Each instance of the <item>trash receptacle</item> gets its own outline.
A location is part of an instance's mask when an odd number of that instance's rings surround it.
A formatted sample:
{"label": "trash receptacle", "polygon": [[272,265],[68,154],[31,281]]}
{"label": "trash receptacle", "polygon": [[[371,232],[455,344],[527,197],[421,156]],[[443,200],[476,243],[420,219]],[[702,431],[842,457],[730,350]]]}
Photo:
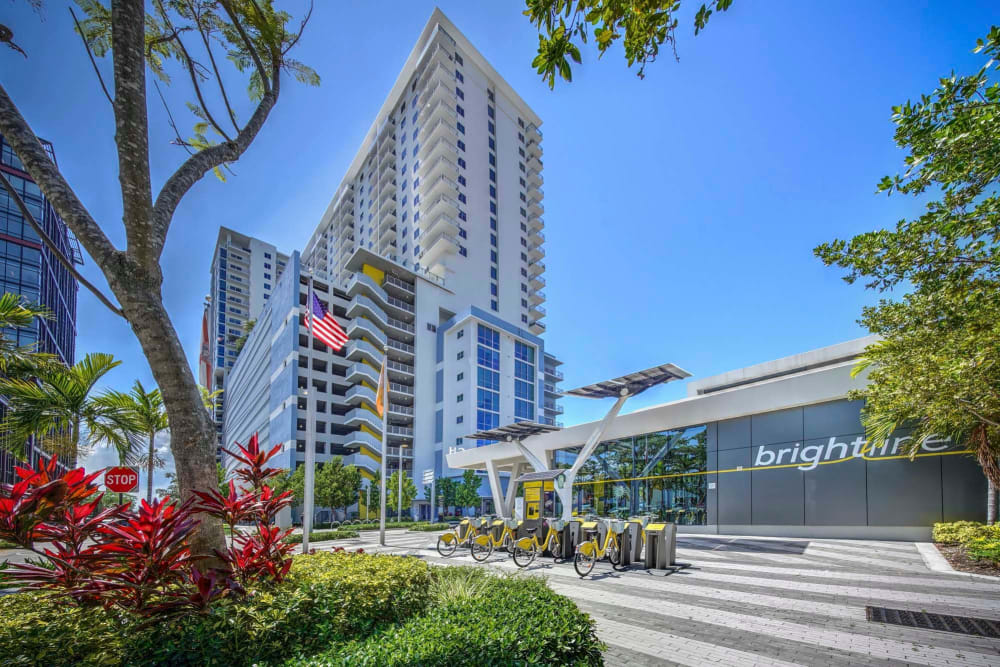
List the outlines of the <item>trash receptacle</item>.
{"label": "trash receptacle", "polygon": [[645,527],[646,537],[646,550],[644,562],[647,569],[665,569],[676,564],[676,525],[672,523],[650,523]]}

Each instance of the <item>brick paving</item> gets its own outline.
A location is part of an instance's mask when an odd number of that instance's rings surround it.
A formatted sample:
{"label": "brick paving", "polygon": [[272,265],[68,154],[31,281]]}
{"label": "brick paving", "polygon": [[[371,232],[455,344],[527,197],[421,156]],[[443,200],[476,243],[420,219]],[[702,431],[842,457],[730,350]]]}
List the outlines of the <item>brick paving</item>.
{"label": "brick paving", "polygon": [[[1000,619],[1000,579],[931,571],[913,543],[872,541],[683,535],[678,538],[678,560],[684,567],[667,571],[631,570],[617,573],[606,562],[597,564],[591,577],[580,580],[570,562],[555,564],[548,558],[540,558],[525,572],[545,576],[552,589],[569,597],[595,619],[599,636],[608,646],[604,656],[608,665],[954,665],[1000,666],[1000,640],[867,622],[864,607],[870,605]],[[319,550],[336,546],[416,556],[438,565],[476,564],[464,549],[442,559],[434,548],[438,534],[389,530],[386,548],[377,546],[377,531],[364,531],[358,539],[313,543]],[[504,552],[496,552],[487,565],[502,571],[518,570]],[[0,559],[16,554],[0,551]]]}

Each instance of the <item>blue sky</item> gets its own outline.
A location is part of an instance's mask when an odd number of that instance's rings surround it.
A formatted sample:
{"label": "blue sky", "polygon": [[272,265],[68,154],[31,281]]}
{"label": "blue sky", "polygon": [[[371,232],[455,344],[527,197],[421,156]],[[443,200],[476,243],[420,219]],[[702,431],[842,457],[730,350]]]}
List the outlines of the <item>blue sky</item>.
{"label": "blue sky", "polygon": [[[891,106],[933,90],[938,78],[952,71],[971,72],[982,63],[970,50],[1000,16],[991,2],[845,1],[836,3],[737,0],[729,12],[713,17],[707,30],[693,37],[691,6],[682,11],[678,63],[665,54],[639,80],[616,49],[600,60],[588,46],[572,82],[550,91],[530,66],[538,41],[518,2],[440,2],[442,9],[544,120],[547,346],[564,360],[565,388],[670,361],[701,377],[864,335],[856,322],[860,308],[875,299],[814,259],[811,249],[820,242],[888,225],[921,209],[919,200],[874,195],[875,182],[901,165],[902,152],[892,144]],[[208,177],[187,196],[174,218],[163,260],[165,301],[193,365],[197,359],[202,301],[219,224],[271,241],[284,250],[301,249],[332,195],[432,9],[430,2],[319,2],[295,57],[314,67],[324,79],[318,89],[286,82],[277,110],[226,184]],[[123,239],[112,117],[62,3],[49,1],[39,17],[23,3],[8,3],[4,19],[31,57],[0,51],[2,82],[38,134],[54,142],[61,170],[116,243]],[[136,377],[151,383],[149,369],[129,328],[81,290],[77,351],[111,351],[125,363],[109,376],[109,384],[125,390]],[[159,185],[183,158],[158,107],[150,118],[154,177]],[[567,425],[596,417],[607,408],[600,403],[565,399]],[[656,389],[628,405],[632,409],[681,397],[680,384]],[[167,94],[180,118],[187,90],[179,78]],[[83,273],[103,282],[89,258]]]}

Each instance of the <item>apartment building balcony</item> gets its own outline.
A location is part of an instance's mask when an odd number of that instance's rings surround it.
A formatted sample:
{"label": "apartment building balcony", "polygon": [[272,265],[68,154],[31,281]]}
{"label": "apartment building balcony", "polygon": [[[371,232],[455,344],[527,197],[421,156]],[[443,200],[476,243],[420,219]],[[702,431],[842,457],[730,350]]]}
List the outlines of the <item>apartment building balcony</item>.
{"label": "apartment building balcony", "polygon": [[450,234],[446,234],[442,233],[429,241],[423,248],[419,256],[419,260],[422,265],[428,267],[433,267],[442,261],[448,255],[459,253],[460,245],[458,239]]}
{"label": "apartment building balcony", "polygon": [[410,344],[392,339],[388,339],[388,350],[390,358],[401,359],[407,361],[412,361],[415,353],[414,346]]}
{"label": "apartment building balcony", "polygon": [[455,130],[455,125],[458,121],[458,116],[455,107],[455,103],[452,99],[443,98],[432,104],[426,105],[420,114],[420,118],[422,125],[418,133],[418,140],[422,143],[426,143],[430,141],[432,137],[432,131],[435,125],[440,122],[446,122],[451,129]]}
{"label": "apartment building balcony", "polygon": [[365,340],[358,339],[349,341],[345,348],[345,358],[349,361],[358,361],[365,360],[376,366],[381,365],[383,356],[382,350],[369,342]]}
{"label": "apartment building balcony", "polygon": [[394,132],[387,132],[378,138],[378,146],[377,155],[379,160],[387,160],[395,157],[395,145],[396,145]]}
{"label": "apartment building balcony", "polygon": [[342,464],[346,466],[354,465],[357,469],[367,471],[372,477],[376,477],[379,473],[378,463],[372,458],[362,453],[357,453],[342,457]]}
{"label": "apartment building balcony", "polygon": [[362,402],[366,402],[370,405],[375,405],[376,399],[376,394],[375,390],[367,386],[360,384],[352,386],[345,394],[344,400],[347,404],[356,406],[361,404]]}
{"label": "apartment building balcony", "polygon": [[382,418],[370,409],[364,407],[360,407],[351,410],[346,413],[344,421],[345,425],[359,428],[364,425],[380,434],[382,430]]}
{"label": "apartment building balcony", "polygon": [[529,214],[527,222],[527,226],[530,232],[536,230],[541,231],[544,227],[544,221],[540,215],[533,215]]}
{"label": "apartment building balcony", "polygon": [[564,410],[563,406],[553,402],[544,402],[543,409],[548,412],[556,414],[563,414]]}
{"label": "apartment building balcony", "polygon": [[441,64],[453,67],[453,55],[451,50],[441,43],[437,43],[422,56],[419,67],[430,67],[437,64]]}
{"label": "apartment building balcony", "polygon": [[530,291],[528,299],[531,304],[539,304],[543,303],[546,299],[545,293],[539,290]]}
{"label": "apartment building balcony", "polygon": [[422,198],[431,199],[440,196],[448,196],[453,197],[457,196],[459,189],[457,182],[445,175],[441,175],[427,181],[422,181],[419,187]]}
{"label": "apartment building balcony", "polygon": [[348,382],[354,384],[364,381],[368,381],[373,386],[377,386],[379,374],[378,369],[365,363],[358,362],[349,366],[345,377]]}
{"label": "apartment building balcony", "polygon": [[415,286],[411,283],[391,274],[386,274],[382,287],[388,292],[395,291],[405,297],[412,298],[415,294]]}
{"label": "apartment building balcony", "polygon": [[378,254],[385,256],[394,256],[395,253],[398,246],[395,234],[393,233],[396,228],[394,226],[382,236],[378,244]]}
{"label": "apartment building balcony", "polygon": [[529,276],[529,287],[533,290],[538,290],[545,286],[546,282],[540,271]]}
{"label": "apartment building balcony", "polygon": [[381,189],[387,186],[390,180],[395,177],[396,169],[394,151],[392,151],[393,155],[387,154],[384,159],[380,161],[378,168],[377,174],[379,186]]}
{"label": "apartment building balcony", "polygon": [[563,364],[564,362],[556,357],[552,354],[547,351],[544,355],[544,362],[547,367],[553,367],[558,366]]}
{"label": "apartment building balcony", "polygon": [[545,332],[546,328],[545,324],[539,320],[536,320],[529,323],[529,330],[536,335],[539,335]]}
{"label": "apartment building balcony", "polygon": [[412,365],[390,359],[387,364],[387,368],[390,379],[397,379],[401,378],[412,383],[414,372],[414,368]]}
{"label": "apartment building balcony", "polygon": [[548,380],[549,378],[554,382],[562,381],[564,378],[564,374],[560,371],[550,367],[546,366],[544,370],[544,374]]}
{"label": "apartment building balcony", "polygon": [[424,215],[433,220],[435,218],[440,215],[446,215],[456,219],[459,209],[458,202],[452,197],[445,195],[441,195],[431,201],[424,211]]}
{"label": "apartment building balcony", "polygon": [[386,334],[377,326],[371,321],[364,317],[356,317],[349,320],[346,330],[350,338],[366,338],[378,347],[385,346],[387,339]]}
{"label": "apartment building balcony", "polygon": [[388,435],[409,439],[412,439],[414,431],[412,427],[389,424],[386,428]]}
{"label": "apartment building balcony", "polygon": [[385,234],[394,229],[398,221],[397,214],[397,210],[395,206],[386,206],[380,208],[378,228],[379,233]]}
{"label": "apartment building balcony", "polygon": [[533,245],[528,249],[528,254],[529,260],[533,261],[537,261],[542,259],[545,255],[545,251],[543,245]]}
{"label": "apartment building balcony", "polygon": [[402,416],[413,417],[414,413],[414,407],[390,402],[389,407],[389,413],[392,415],[398,415]]}
{"label": "apartment building balcony", "polygon": [[448,138],[453,141],[457,139],[458,135],[455,117],[441,117],[436,122],[430,123],[421,128],[418,139],[420,143],[430,144],[443,138]]}
{"label": "apartment building balcony", "polygon": [[542,384],[545,393],[553,396],[561,396],[561,393],[555,385],[551,383],[546,382]]}
{"label": "apartment building balcony", "polygon": [[[453,161],[458,161],[459,153],[454,137],[448,136],[444,136],[431,145],[424,155],[426,164],[432,164],[434,160],[445,157]],[[457,170],[454,176],[457,179]]]}
{"label": "apartment building balcony", "polygon": [[387,295],[386,297],[388,304],[386,312],[392,316],[396,316],[404,319],[411,317],[415,314],[415,309],[413,305],[401,299]]}
{"label": "apartment building balcony", "polygon": [[387,333],[391,333],[398,337],[401,337],[406,342],[411,342],[416,329],[413,324],[391,317],[386,316],[386,325]]}
{"label": "apartment building balcony", "polygon": [[387,446],[387,457],[391,460],[398,460],[400,453],[400,449],[402,449],[402,456],[404,460],[413,458],[412,447],[403,447],[403,448],[392,446]]}
{"label": "apartment building balcony", "polygon": [[534,124],[529,124],[526,130],[526,137],[530,140],[532,139],[540,143],[543,137],[542,133],[538,127]]}
{"label": "apartment building balcony", "polygon": [[542,244],[545,240],[545,236],[543,232],[539,229],[529,229],[528,238],[529,242],[536,244]]}
{"label": "apartment building balcony", "polygon": [[[436,182],[436,179],[444,178],[448,179],[454,183],[459,174],[457,164],[446,153],[427,161],[423,164],[421,170],[424,175],[420,190],[423,197],[430,197],[430,189],[425,189],[425,184],[432,184]],[[457,182],[454,187],[457,189]]]}
{"label": "apartment building balcony", "polygon": [[540,198],[530,199],[529,198],[527,210],[530,217],[537,217],[541,216],[544,212],[544,208]]}
{"label": "apartment building balcony", "polygon": [[412,386],[400,383],[390,382],[389,385],[389,391],[390,399],[395,399],[406,404],[411,403],[414,395],[414,391]]}
{"label": "apartment building balcony", "polygon": [[536,188],[541,188],[544,182],[544,180],[540,170],[534,169],[528,169],[526,176],[526,181],[529,187]]}
{"label": "apartment building balcony", "polygon": [[527,156],[526,165],[527,169],[533,169],[538,171],[542,171],[543,165],[542,161],[539,155],[531,153]]}
{"label": "apartment building balcony", "polygon": [[421,101],[423,105],[422,109],[428,109],[435,104],[443,102],[454,107],[456,100],[455,85],[439,81],[421,92]]}
{"label": "apartment building balcony", "polygon": [[421,235],[419,239],[420,243],[428,248],[440,234],[449,234],[457,237],[460,232],[460,227],[457,221],[452,217],[443,213],[433,217],[428,216],[425,225],[421,220]]}
{"label": "apartment building balcony", "polygon": [[436,83],[442,82],[453,87],[455,86],[454,64],[450,61],[443,62],[439,61],[429,65],[420,76],[418,80],[417,87],[423,90],[427,89]]}
{"label": "apartment building balcony", "polygon": [[529,316],[537,320],[546,316],[546,309],[540,305],[531,305],[529,309]]}
{"label": "apartment building balcony", "polygon": [[383,324],[390,318],[382,308],[377,305],[373,300],[366,296],[357,293],[352,299],[348,305],[347,310],[347,317],[353,319],[359,316],[365,316],[372,320],[377,324]]}
{"label": "apartment building balcony", "polygon": [[381,462],[381,440],[364,431],[359,430],[347,435],[344,440],[344,447],[358,450],[363,454],[375,461],[376,465]]}

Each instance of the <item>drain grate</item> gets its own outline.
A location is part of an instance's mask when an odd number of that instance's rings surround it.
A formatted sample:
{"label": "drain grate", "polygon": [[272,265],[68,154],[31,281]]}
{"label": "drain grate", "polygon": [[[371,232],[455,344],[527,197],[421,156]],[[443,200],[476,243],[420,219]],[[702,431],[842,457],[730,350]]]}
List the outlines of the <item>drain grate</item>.
{"label": "drain grate", "polygon": [[894,609],[881,607],[866,606],[867,621],[912,627],[993,638],[1000,638],[1000,621],[986,619]]}

